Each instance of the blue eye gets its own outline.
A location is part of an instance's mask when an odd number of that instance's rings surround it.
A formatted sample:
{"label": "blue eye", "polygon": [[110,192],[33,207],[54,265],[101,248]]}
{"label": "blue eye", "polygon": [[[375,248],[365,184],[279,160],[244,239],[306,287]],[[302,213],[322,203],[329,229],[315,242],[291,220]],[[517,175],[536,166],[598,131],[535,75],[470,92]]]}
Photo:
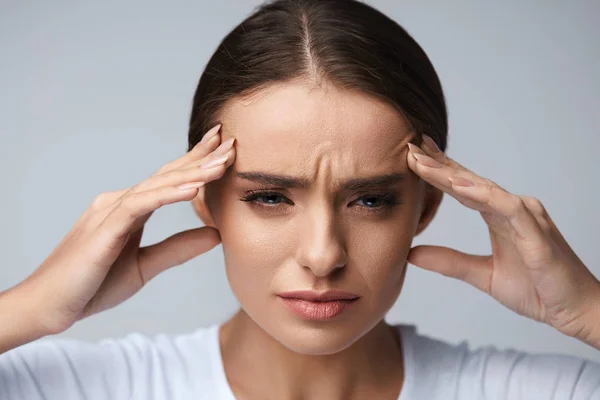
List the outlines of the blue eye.
{"label": "blue eye", "polygon": [[[281,207],[285,207],[285,204],[294,205],[294,203],[281,193],[272,191],[258,190],[248,191],[246,196],[239,199],[242,201],[252,203],[267,209],[273,209]],[[386,211],[395,206],[403,204],[394,193],[384,193],[383,194],[365,195],[357,199],[352,203],[364,203],[358,206],[370,212]]]}
{"label": "blue eye", "polygon": [[280,193],[271,191],[259,190],[252,190],[247,192],[247,195],[239,199],[245,202],[252,203],[260,207],[267,209],[277,209],[275,208],[285,207],[284,203],[291,205],[294,203],[286,197]]}
{"label": "blue eye", "polygon": [[247,198],[243,200],[246,201],[256,201],[260,199],[263,199],[258,203],[271,204],[281,204],[279,203],[281,202],[276,200],[287,199],[282,195],[277,193],[265,192],[261,192],[263,193],[258,192],[253,194]]}
{"label": "blue eye", "polygon": [[[367,195],[359,198],[355,201],[362,201],[365,203],[370,203],[372,204],[365,207],[367,208],[377,208],[393,206],[401,204],[397,200],[395,195],[391,193],[385,193],[387,194],[375,195]],[[374,206],[372,203],[376,204]]]}

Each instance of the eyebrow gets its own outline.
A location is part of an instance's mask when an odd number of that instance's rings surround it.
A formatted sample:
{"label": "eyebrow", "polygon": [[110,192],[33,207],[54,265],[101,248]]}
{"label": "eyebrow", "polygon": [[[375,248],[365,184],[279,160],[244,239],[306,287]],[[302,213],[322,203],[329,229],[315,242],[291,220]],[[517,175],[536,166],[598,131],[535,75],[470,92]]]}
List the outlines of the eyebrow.
{"label": "eyebrow", "polygon": [[[240,178],[253,182],[268,186],[273,186],[283,188],[292,188],[307,189],[311,184],[310,180],[284,175],[278,175],[255,171],[249,172],[236,172],[235,175]],[[379,189],[383,187],[387,187],[401,183],[406,179],[407,173],[393,173],[362,178],[352,179],[342,183],[341,190],[358,190]]]}

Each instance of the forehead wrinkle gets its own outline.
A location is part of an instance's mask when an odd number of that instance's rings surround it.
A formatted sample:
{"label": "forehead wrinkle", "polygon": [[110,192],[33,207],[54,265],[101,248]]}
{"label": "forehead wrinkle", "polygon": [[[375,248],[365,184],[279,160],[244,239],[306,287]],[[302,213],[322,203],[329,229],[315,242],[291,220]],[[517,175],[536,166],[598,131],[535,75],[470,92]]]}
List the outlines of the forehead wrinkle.
{"label": "forehead wrinkle", "polygon": [[[260,165],[245,165],[243,170],[251,169],[243,173],[237,171],[233,174],[238,178],[273,187],[285,188],[310,189],[317,181],[313,176],[318,175],[322,181],[328,181],[326,174],[332,170],[331,166],[335,165],[337,170],[344,171],[348,179],[329,179],[333,184],[334,190],[353,190],[370,187],[374,188],[399,183],[403,179],[391,179],[385,180],[385,175],[396,175],[405,174],[405,168],[394,168],[396,166],[405,167],[400,161],[404,153],[404,149],[408,150],[406,144],[414,138],[414,132],[409,132],[393,146],[391,150],[386,151],[385,161],[377,149],[371,149],[359,159],[331,160],[326,154],[341,153],[335,150],[335,144],[330,140],[324,141],[317,145],[320,151],[315,151],[308,157],[304,158],[305,162],[287,163],[272,160],[267,164],[281,166],[282,168],[275,170],[271,168],[263,169]],[[351,156],[352,148],[341,156]],[[368,170],[373,170],[371,174],[364,174]],[[281,153],[277,155],[275,159],[281,158]],[[255,159],[262,158],[256,154]],[[290,159],[284,156],[281,160]],[[375,171],[381,171],[378,176]],[[381,168],[387,164],[388,168]],[[296,147],[294,151],[301,150]],[[360,146],[360,142],[355,145]],[[238,154],[238,159],[242,158]]]}
{"label": "forehead wrinkle", "polygon": [[[260,172],[268,165],[280,167],[269,171],[298,177],[311,178],[314,185],[317,177],[324,183],[332,181],[331,175],[353,178],[364,177],[367,171],[390,172],[396,165],[406,167],[401,161],[406,143],[413,139],[406,120],[390,105],[361,94],[344,91],[307,91],[305,86],[281,85],[269,88],[250,99],[233,99],[223,109],[223,141],[228,137],[237,137],[237,150],[236,163],[242,170]],[[337,187],[343,187],[341,183],[333,183]]]}
{"label": "forehead wrinkle", "polygon": [[[259,183],[264,185],[285,188],[292,188],[307,189],[312,185],[312,180],[302,177],[275,174],[261,171],[246,171],[248,172],[236,171],[235,177],[253,182]],[[407,176],[405,172],[391,172],[393,173],[354,178],[339,182],[334,187],[336,191],[347,190],[372,189],[395,185],[403,182]]]}

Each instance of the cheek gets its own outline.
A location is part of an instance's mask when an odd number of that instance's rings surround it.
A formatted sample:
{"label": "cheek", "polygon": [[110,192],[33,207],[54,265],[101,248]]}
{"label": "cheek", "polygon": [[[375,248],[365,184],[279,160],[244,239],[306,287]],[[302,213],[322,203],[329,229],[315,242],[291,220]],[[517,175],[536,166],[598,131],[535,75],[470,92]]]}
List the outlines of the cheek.
{"label": "cheek", "polygon": [[351,250],[352,262],[356,266],[357,272],[373,296],[377,296],[383,299],[390,296],[396,296],[403,283],[407,256],[413,241],[416,224],[414,216],[416,209],[413,197],[405,200],[393,218],[373,224],[355,224],[349,232],[349,246]]}
{"label": "cheek", "polygon": [[257,217],[248,204],[239,200],[237,196],[230,194],[223,196],[218,196],[219,200],[213,203],[218,204],[213,215],[221,237],[227,276],[232,289],[237,296],[243,298],[246,293],[255,293],[258,288],[268,289],[279,267],[283,264],[285,259],[286,239],[285,235],[289,235],[288,228],[284,226],[278,227]]}
{"label": "cheek", "polygon": [[355,243],[352,247],[352,258],[365,285],[375,294],[381,294],[388,290],[394,290],[401,282],[407,255],[411,245],[412,237],[408,228],[402,228],[403,224],[396,224],[397,226],[380,227],[372,232],[367,237],[357,238],[349,241]]}

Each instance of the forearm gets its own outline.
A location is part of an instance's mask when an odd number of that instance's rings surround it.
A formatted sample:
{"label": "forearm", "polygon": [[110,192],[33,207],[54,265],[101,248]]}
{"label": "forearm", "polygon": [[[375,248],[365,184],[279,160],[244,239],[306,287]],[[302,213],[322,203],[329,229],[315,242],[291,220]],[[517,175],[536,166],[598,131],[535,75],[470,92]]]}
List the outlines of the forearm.
{"label": "forearm", "polygon": [[27,343],[34,341],[49,334],[49,332],[45,332],[37,322],[33,310],[33,305],[28,297],[22,287],[18,286],[0,293],[0,354],[1,354]]}

